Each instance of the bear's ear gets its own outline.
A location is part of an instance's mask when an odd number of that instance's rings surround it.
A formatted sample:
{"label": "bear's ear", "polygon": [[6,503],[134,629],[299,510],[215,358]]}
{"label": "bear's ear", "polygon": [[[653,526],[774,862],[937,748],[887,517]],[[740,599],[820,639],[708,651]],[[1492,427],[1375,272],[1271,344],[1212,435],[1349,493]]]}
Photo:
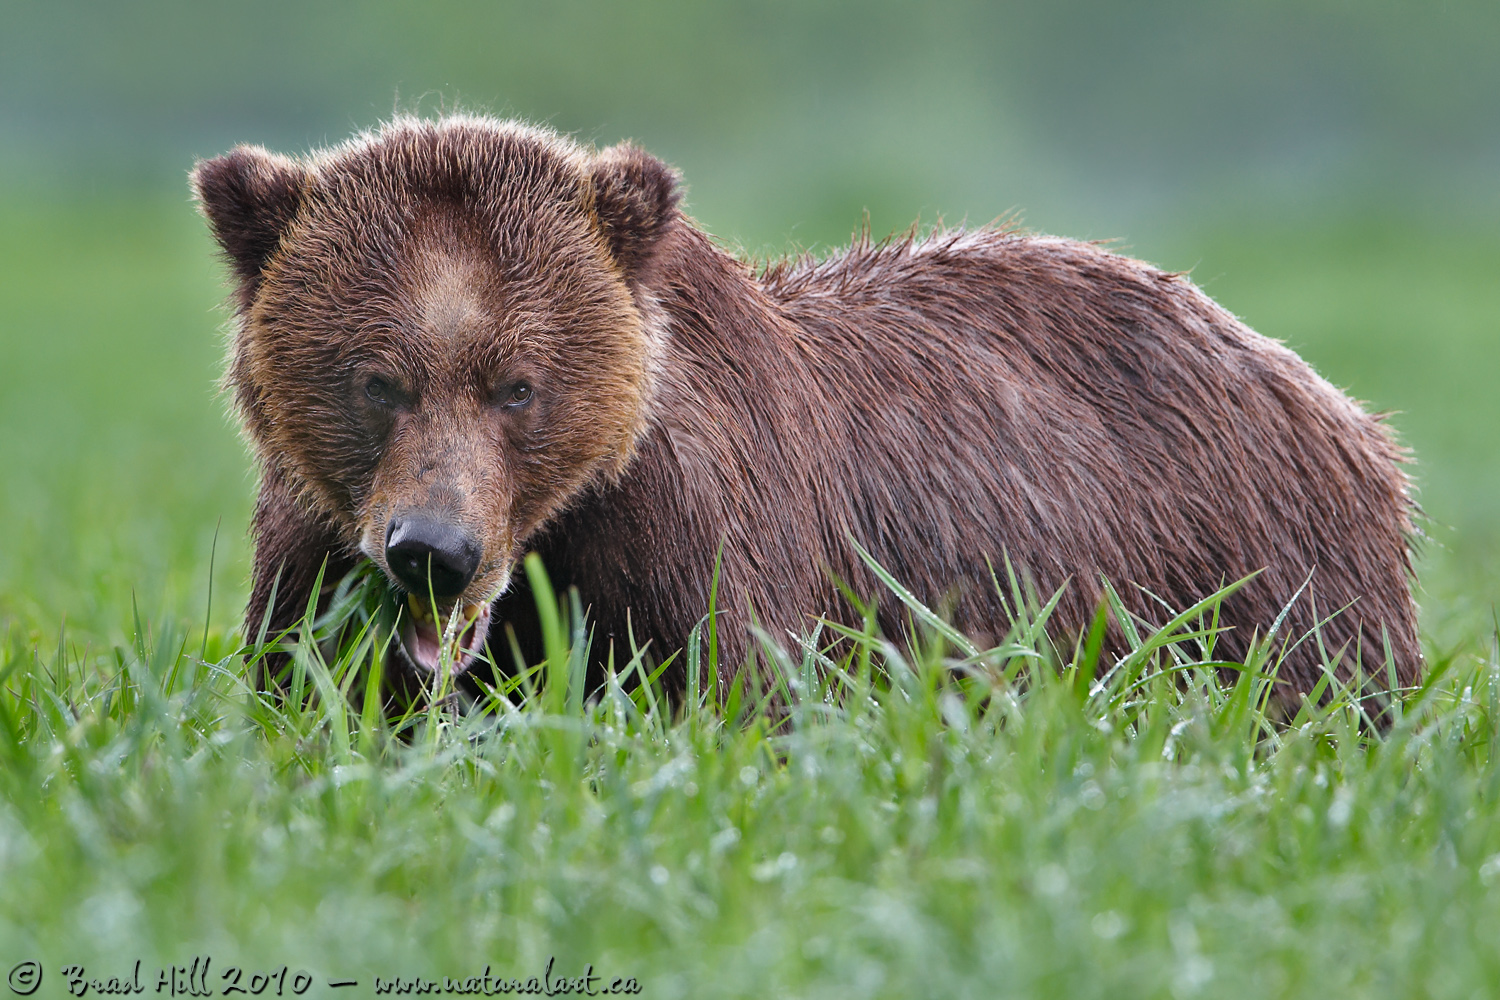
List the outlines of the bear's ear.
{"label": "bear's ear", "polygon": [[677,172],[628,141],[600,152],[591,169],[596,211],[602,231],[612,254],[629,280],[638,280],[661,239],[675,221],[680,195]]}
{"label": "bear's ear", "polygon": [[295,216],[301,202],[307,178],[307,170],[294,161],[254,146],[241,146],[221,156],[197,163],[191,177],[192,189],[211,228],[239,280],[241,304],[247,306],[253,298],[263,270]]}

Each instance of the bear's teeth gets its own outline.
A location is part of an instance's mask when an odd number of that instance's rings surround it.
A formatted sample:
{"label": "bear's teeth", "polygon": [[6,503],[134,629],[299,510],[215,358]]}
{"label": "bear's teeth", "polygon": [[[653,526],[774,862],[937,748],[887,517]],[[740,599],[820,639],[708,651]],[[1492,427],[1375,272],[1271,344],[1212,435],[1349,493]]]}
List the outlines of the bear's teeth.
{"label": "bear's teeth", "polygon": [[430,623],[434,620],[430,609],[414,594],[408,594],[408,605],[412,613],[414,620],[419,622]]}

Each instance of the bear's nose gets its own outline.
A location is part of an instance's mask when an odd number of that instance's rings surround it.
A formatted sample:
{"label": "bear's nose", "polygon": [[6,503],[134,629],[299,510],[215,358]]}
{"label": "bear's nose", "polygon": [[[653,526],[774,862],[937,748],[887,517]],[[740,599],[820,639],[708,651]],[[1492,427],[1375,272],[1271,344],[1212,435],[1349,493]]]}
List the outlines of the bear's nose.
{"label": "bear's nose", "polygon": [[391,571],[410,592],[424,596],[430,591],[433,597],[452,597],[461,594],[472,580],[481,558],[481,547],[473,535],[460,526],[419,514],[393,518],[388,529],[386,548],[386,559]]}

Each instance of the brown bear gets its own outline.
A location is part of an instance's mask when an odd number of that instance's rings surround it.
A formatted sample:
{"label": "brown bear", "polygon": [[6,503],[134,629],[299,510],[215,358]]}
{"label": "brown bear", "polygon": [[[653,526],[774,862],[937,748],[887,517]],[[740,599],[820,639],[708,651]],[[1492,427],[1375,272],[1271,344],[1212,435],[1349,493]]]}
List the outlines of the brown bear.
{"label": "brown bear", "polygon": [[[870,597],[882,590],[856,551],[856,541],[926,603],[947,603],[958,629],[996,638],[1009,624],[991,566],[1022,566],[1043,596],[1065,586],[1053,624],[1076,632],[1094,619],[1107,578],[1133,612],[1152,622],[1253,571],[1263,572],[1223,603],[1218,656],[1237,656],[1291,604],[1281,634],[1300,637],[1322,620],[1322,649],[1373,674],[1390,665],[1403,685],[1421,673],[1408,544],[1415,528],[1402,454],[1386,427],[1283,346],[1250,330],[1185,279],[1090,244],[991,228],[856,243],[824,259],[792,260],[759,270],[722,249],[681,211],[675,171],[629,143],[595,153],[549,131],[483,117],[402,120],[300,160],[245,146],[196,166],[192,187],[234,274],[237,324],[226,378],[261,466],[248,627],[293,625],[325,560],[328,580],[367,558],[412,598],[399,650],[419,674],[439,665],[435,612],[468,614],[454,670],[464,670],[487,639],[506,664],[505,622],[527,634],[532,600],[516,571],[525,552],[539,552],[556,585],[577,587],[595,625],[595,651],[625,651],[629,635],[660,657],[682,647],[707,610],[715,561],[721,558],[720,684],[744,663],[756,626],[780,640],[806,633],[815,615],[858,621],[838,582]],[[1291,691],[1308,691],[1323,673],[1314,641],[1293,651],[1280,674]],[[901,634],[903,608],[887,594],[877,616],[888,636]]]}

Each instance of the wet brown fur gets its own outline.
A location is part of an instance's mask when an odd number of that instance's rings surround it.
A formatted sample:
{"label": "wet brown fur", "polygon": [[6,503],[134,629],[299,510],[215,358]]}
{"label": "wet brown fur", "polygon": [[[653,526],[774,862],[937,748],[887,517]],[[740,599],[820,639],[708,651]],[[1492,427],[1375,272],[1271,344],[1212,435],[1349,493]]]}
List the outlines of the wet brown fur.
{"label": "wet brown fur", "polygon": [[[597,624],[596,646],[624,649],[627,626],[661,656],[680,647],[708,608],[710,576],[722,541],[722,671],[735,670],[748,649],[751,617],[776,638],[806,632],[812,614],[853,617],[831,575],[872,596],[881,590],[848,543],[852,537],[929,603],[956,593],[955,624],[971,633],[997,637],[1007,625],[989,570],[1008,556],[1046,594],[1069,581],[1055,621],[1072,630],[1088,624],[1109,578],[1134,611],[1155,622],[1168,617],[1145,589],[1177,609],[1256,569],[1264,573],[1224,603],[1221,655],[1241,655],[1252,632],[1265,631],[1311,574],[1283,629],[1295,637],[1347,604],[1323,629],[1323,646],[1378,670],[1388,640],[1399,681],[1412,683],[1422,668],[1410,590],[1411,505],[1400,453],[1388,430],[1284,347],[1251,331],[1184,279],[1085,243],[986,229],[856,244],[826,260],[783,263],[759,274],[712,242],[680,212],[674,172],[628,144],[595,154],[551,133],[481,118],[400,122],[300,162],[245,147],[197,166],[194,189],[235,274],[238,327],[227,377],[263,469],[248,627],[257,629],[280,573],[272,629],[295,622],[325,557],[331,579],[365,553],[380,564],[385,521],[403,505],[443,509],[482,537],[485,561],[465,600],[493,593],[528,549],[540,552],[556,584],[577,585]],[[491,635],[498,652],[506,620],[527,632],[531,596],[514,583],[497,604]],[[1321,676],[1314,642],[1291,656],[1282,678],[1304,692]],[[360,389],[372,372],[401,384],[403,405],[373,408]],[[518,413],[495,402],[519,378],[536,387],[535,401]],[[886,594],[880,625],[897,634],[901,609]]]}

